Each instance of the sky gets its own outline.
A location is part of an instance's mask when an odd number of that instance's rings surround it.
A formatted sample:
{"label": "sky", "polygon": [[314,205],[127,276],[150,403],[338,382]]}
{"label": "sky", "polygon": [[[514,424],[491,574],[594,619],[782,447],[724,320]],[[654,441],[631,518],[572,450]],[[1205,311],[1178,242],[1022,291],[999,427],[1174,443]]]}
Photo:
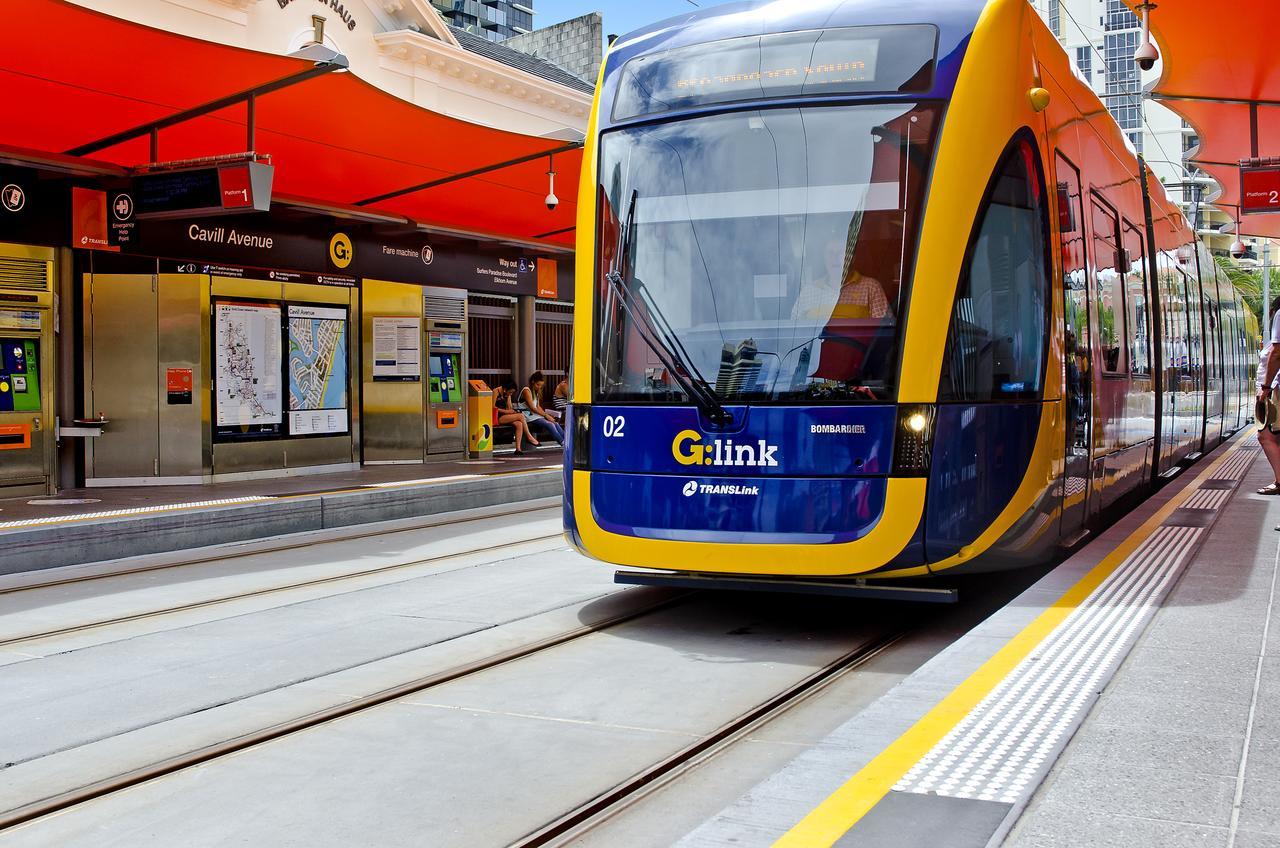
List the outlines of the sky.
{"label": "sky", "polygon": [[[687,0],[535,0],[532,4],[535,11],[534,22],[535,28],[546,27],[593,11],[602,13],[605,33],[622,35],[648,24],[676,15],[695,10],[695,5]],[[697,0],[697,7],[705,8],[710,6],[719,5],[728,0]]]}

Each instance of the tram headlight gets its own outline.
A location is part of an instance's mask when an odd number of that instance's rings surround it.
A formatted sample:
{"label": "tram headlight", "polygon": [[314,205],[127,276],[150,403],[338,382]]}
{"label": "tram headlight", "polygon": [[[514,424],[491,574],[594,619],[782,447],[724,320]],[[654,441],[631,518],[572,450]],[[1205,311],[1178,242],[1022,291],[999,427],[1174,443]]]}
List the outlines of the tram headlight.
{"label": "tram headlight", "polygon": [[576,404],[571,407],[572,421],[572,465],[575,470],[589,470],[591,453],[590,427],[591,409],[589,405],[581,404]]}
{"label": "tram headlight", "polygon": [[926,477],[929,471],[936,411],[934,407],[927,405],[905,405],[899,408],[895,435],[893,475],[903,477]]}

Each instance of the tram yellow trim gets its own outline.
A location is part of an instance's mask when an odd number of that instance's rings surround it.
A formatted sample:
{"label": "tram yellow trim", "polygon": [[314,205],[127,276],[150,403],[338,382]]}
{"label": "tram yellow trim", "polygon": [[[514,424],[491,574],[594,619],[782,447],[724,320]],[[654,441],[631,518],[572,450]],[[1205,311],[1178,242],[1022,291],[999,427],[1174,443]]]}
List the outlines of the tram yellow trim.
{"label": "tram yellow trim", "polygon": [[[835,844],[891,791],[892,787],[986,697],[1025,659],[1198,488],[1193,482],[1180,491],[1055,602],[915,724],[814,809],[774,844],[774,848],[824,848]],[[1195,483],[1212,478],[1219,468],[1249,443],[1243,439],[1200,473]]]}
{"label": "tram yellow trim", "polygon": [[861,574],[884,566],[910,542],[918,526],[923,511],[927,481],[921,478],[888,480],[885,509],[880,520],[866,536],[854,542],[827,545],[706,543],[647,539],[611,533],[597,525],[591,509],[591,472],[573,471],[573,495],[579,532],[587,552],[611,563],[628,566],[736,574],[776,574],[781,567],[789,574],[799,576],[828,576]]}
{"label": "tram yellow trim", "polygon": [[602,63],[586,133],[579,190],[576,232],[575,303],[591,306],[574,310],[573,374],[570,382],[572,403],[586,403],[592,400],[592,365],[594,342],[593,326],[595,318],[595,282],[597,273],[596,250],[598,211],[598,156],[600,104],[608,58],[607,52]]}

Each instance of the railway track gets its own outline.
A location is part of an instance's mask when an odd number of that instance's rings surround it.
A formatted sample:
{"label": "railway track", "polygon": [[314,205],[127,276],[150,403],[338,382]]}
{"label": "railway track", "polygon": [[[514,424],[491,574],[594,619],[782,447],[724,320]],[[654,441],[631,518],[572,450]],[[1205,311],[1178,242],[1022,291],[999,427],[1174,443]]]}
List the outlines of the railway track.
{"label": "railway track", "polygon": [[645,797],[696,768],[759,728],[776,719],[826,687],[865,664],[907,636],[908,631],[897,631],[867,640],[771,698],[734,718],[710,733],[590,800],[567,812],[538,830],[511,844],[510,848],[540,848],[565,845],[582,837]]}
{"label": "railway track", "polygon": [[[658,599],[587,624],[470,662],[386,688],[345,702],[178,755],[173,756],[25,804],[0,814],[0,833],[30,822],[199,765],[307,731],[328,723],[372,710],[380,706],[573,642],[649,615],[677,604],[696,593],[665,593]],[[631,590],[627,593],[652,595],[651,590]]]}

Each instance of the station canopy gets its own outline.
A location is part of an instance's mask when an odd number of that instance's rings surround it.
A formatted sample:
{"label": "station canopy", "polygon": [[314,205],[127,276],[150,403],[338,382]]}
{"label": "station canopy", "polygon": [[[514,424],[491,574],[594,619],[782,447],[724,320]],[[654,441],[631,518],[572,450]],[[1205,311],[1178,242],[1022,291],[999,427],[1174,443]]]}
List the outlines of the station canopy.
{"label": "station canopy", "polygon": [[[1274,62],[1275,46],[1270,24],[1274,17],[1276,0],[1238,0],[1225,4],[1207,4],[1200,0],[1159,0],[1150,14],[1151,31],[1163,58],[1162,73],[1149,95],[1184,118],[1199,135],[1199,147],[1190,152],[1190,160],[1218,183],[1222,191],[1208,199],[1236,220],[1241,235],[1280,238],[1280,214],[1241,215],[1240,163],[1244,160],[1280,157],[1280,63]],[[1136,13],[1141,14],[1140,0],[1125,0]]]}
{"label": "station canopy", "polygon": [[[53,162],[63,169],[99,174],[152,162],[150,125],[159,123],[157,159],[168,162],[247,152],[249,115],[254,114],[253,150],[269,156],[276,169],[273,191],[276,201],[376,215],[481,235],[565,245],[572,243],[581,150],[566,142],[503,131],[432,112],[377,89],[346,70],[330,71],[311,60],[256,52],[154,29],[58,0],[7,0],[5,46],[0,52],[0,86],[5,116],[0,122],[0,160]],[[550,155],[553,151],[560,205],[553,213],[545,207]],[[164,121],[228,101],[235,101],[168,126]],[[257,90],[251,106],[240,94]]]}

